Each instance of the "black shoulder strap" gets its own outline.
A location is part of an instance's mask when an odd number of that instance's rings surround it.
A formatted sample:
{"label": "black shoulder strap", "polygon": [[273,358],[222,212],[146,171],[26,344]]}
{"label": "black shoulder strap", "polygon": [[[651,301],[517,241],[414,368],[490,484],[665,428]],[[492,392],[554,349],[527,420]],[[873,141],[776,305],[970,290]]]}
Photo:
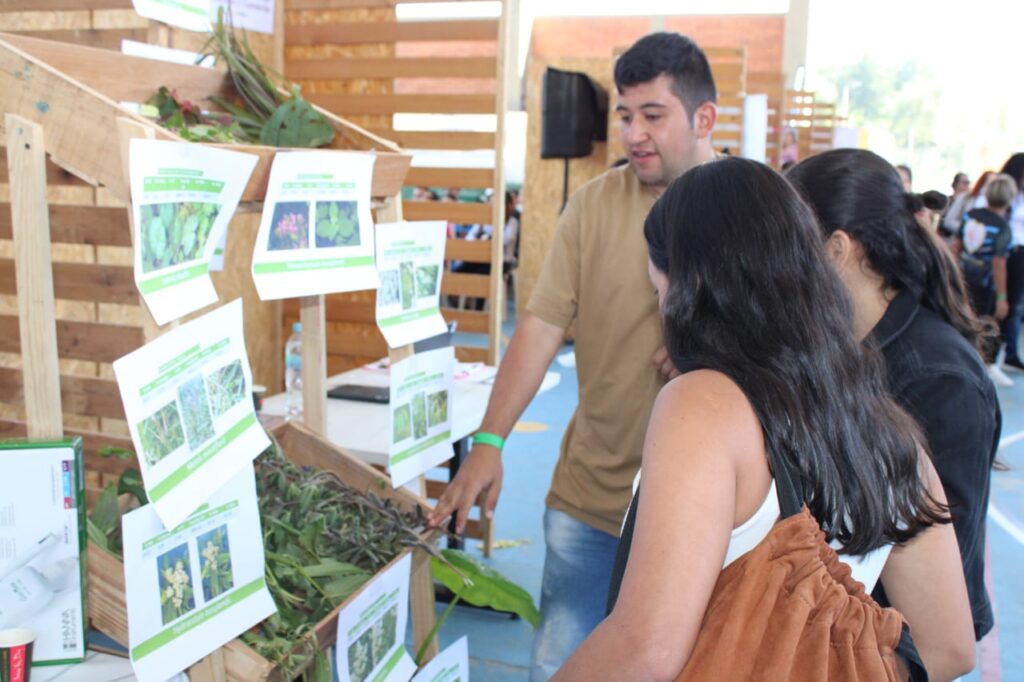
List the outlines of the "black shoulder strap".
{"label": "black shoulder strap", "polygon": [[623,578],[630,551],[635,524],[639,497],[639,488],[634,495],[628,510],[621,532],[613,565],[606,608],[606,614],[610,614],[615,606]]}
{"label": "black shoulder strap", "polygon": [[928,682],[929,676],[910,634],[908,627],[905,624],[901,633],[901,637],[896,649],[896,654],[900,656],[907,665],[910,673],[909,682]]}
{"label": "black shoulder strap", "polygon": [[801,511],[803,504],[803,496],[796,485],[800,478],[794,467],[783,456],[779,456],[769,447],[767,451],[769,461],[776,486],[776,491],[780,508],[780,517],[784,519],[797,514]]}

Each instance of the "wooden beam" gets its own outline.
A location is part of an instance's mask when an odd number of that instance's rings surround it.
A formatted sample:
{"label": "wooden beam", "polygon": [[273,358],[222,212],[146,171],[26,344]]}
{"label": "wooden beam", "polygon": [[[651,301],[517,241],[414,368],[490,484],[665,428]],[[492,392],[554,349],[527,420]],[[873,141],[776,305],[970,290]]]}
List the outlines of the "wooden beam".
{"label": "wooden beam", "polygon": [[[125,419],[125,414],[117,382],[111,379],[62,375],[60,379],[60,392],[63,411],[67,413],[114,419]],[[0,402],[12,404],[21,404],[24,400],[22,370],[13,368],[0,368]]]}
{"label": "wooden beam", "polygon": [[[410,4],[435,3],[439,0],[288,0],[288,11],[305,10],[321,10],[355,8],[368,8],[393,7],[398,4]],[[445,0],[449,2],[470,2],[478,0]]]}
{"label": "wooden beam", "polygon": [[78,45],[113,51],[120,51],[122,40],[130,40],[145,42],[147,38],[147,29],[70,29],[66,30],[24,31],[23,35],[34,38]]}
{"label": "wooden beam", "polygon": [[477,263],[490,263],[492,258],[491,240],[470,240],[458,238],[450,238],[446,240],[445,258],[449,260],[459,260]]}
{"label": "wooden beam", "polygon": [[[96,246],[112,246],[131,247],[131,236],[125,209],[116,207],[71,206],[50,204],[49,209],[50,228],[52,241],[60,243],[85,244]],[[12,239],[12,229],[9,205],[0,203],[0,239]]]}
{"label": "wooden beam", "polygon": [[491,207],[487,204],[477,203],[457,202],[403,201],[406,220],[444,220],[458,224],[489,224],[491,220]]}
{"label": "wooden beam", "polygon": [[498,36],[498,22],[492,19],[474,19],[468,20],[365,22],[330,23],[287,26],[288,46],[297,46],[319,44],[354,44],[431,41],[496,41]]}
{"label": "wooden beam", "polygon": [[327,352],[324,295],[302,297],[301,299],[302,345],[303,422],[314,433],[323,436],[327,433],[326,404],[326,391],[325,384],[327,368],[326,361]]}
{"label": "wooden beam", "polygon": [[483,274],[455,273],[446,273],[442,279],[441,290],[441,295],[466,296],[480,298],[486,298],[490,297],[489,275]]}
{"label": "wooden beam", "polygon": [[7,113],[5,121],[10,188],[19,316],[19,339],[22,355],[24,402],[30,438],[61,439],[63,432],[53,279],[46,180],[46,157],[42,126],[15,115]]}
{"label": "wooden beam", "polygon": [[[65,169],[59,166],[48,159],[46,170],[47,186],[63,185],[68,186],[87,186],[88,183],[86,183]],[[9,182],[6,160],[6,149],[0,146],[0,184],[5,184]]]}
{"label": "wooden beam", "polygon": [[405,184],[432,187],[467,188],[492,188],[494,180],[495,172],[493,168],[453,168],[411,167],[406,177]]}
{"label": "wooden beam", "polygon": [[495,134],[484,132],[432,131],[412,131],[374,130],[378,134],[393,141],[403,148],[408,149],[436,149],[459,150],[493,149],[495,144]]}
{"label": "wooden beam", "polygon": [[488,358],[488,349],[483,347],[467,346],[460,345],[456,347],[456,356],[459,361],[464,362],[487,362]]}
{"label": "wooden beam", "polygon": [[[122,436],[77,429],[69,428],[64,430],[65,436],[82,436],[85,455],[85,469],[89,471],[118,475],[129,467],[138,469],[138,464],[134,459],[124,460],[113,457],[103,457],[98,454],[101,449],[107,446],[113,446],[134,452],[134,447],[130,438]],[[25,422],[11,419],[0,419],[0,437],[5,438],[23,437],[27,435],[27,426]]]}
{"label": "wooden beam", "polygon": [[[138,348],[144,343],[141,328],[131,326],[61,320],[56,320],[58,357],[69,359],[109,363]],[[0,315],[0,352],[20,353],[21,349],[19,337],[19,318],[13,315]]]}
{"label": "wooden beam", "polygon": [[467,57],[435,58],[395,58],[345,57],[328,59],[291,59],[286,61],[285,74],[288,79],[331,80],[343,80],[361,78],[381,79],[400,78],[494,78],[495,58]]}
{"label": "wooden beam", "polygon": [[492,95],[423,95],[415,94],[393,95],[319,94],[308,94],[307,99],[327,110],[341,115],[362,114],[429,113],[445,113],[494,114],[494,99]]}
{"label": "wooden beam", "polygon": [[38,0],[0,0],[0,12],[33,11],[45,11],[49,12],[82,10],[133,9],[132,0],[46,0],[42,2]]}
{"label": "wooden beam", "polygon": [[[58,263],[52,264],[53,291],[56,298],[70,300],[129,305],[139,305],[139,299],[134,280],[132,267],[84,263]],[[0,294],[17,295],[18,291],[15,285],[16,261],[0,258]]]}

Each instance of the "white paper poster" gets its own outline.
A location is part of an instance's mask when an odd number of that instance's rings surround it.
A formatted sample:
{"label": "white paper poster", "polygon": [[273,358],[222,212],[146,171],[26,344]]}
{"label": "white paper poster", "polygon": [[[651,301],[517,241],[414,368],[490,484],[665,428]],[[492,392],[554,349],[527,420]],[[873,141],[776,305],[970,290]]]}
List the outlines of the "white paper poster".
{"label": "white paper poster", "polygon": [[269,300],[376,288],[378,283],[374,261],[373,226],[370,205],[370,194],[375,155],[370,153],[326,151],[279,152],[274,159],[251,268],[260,299]]}
{"label": "white paper poster", "polygon": [[179,49],[160,46],[126,39],[121,40],[121,52],[127,55],[186,65],[197,65],[207,68],[212,68],[215,64],[215,58],[212,54],[204,57],[199,53]]}
{"label": "white paper poster", "polygon": [[454,349],[449,346],[415,355],[391,365],[390,401],[392,442],[389,452],[389,469],[393,486],[398,487],[453,456],[451,441],[451,402],[453,378],[456,363]]}
{"label": "white paper poster", "polygon": [[244,342],[241,299],[236,300],[180,326],[112,363],[148,496],[167,528],[177,526],[204,502],[230,477],[248,466],[270,443],[254,412],[251,371]]}
{"label": "white paper poster", "polygon": [[390,347],[395,348],[443,333],[448,329],[440,311],[440,288],[445,253],[447,224],[443,221],[379,224],[376,228],[376,265],[380,282],[377,295],[376,316],[378,326]]}
{"label": "white paper poster", "polygon": [[224,235],[257,160],[255,155],[234,152],[197,144],[155,140],[133,139],[130,143],[130,176],[134,223],[134,272],[136,284],[155,321],[161,325],[216,302],[217,295],[208,273],[214,251]]}
{"label": "white paper poster", "polygon": [[225,13],[225,23],[229,20],[228,14],[230,10],[230,22],[235,29],[241,29],[270,34],[274,33],[274,0],[209,0],[210,24],[216,24],[218,12],[223,9]]}
{"label": "white paper poster", "polygon": [[136,12],[143,17],[185,29],[200,32],[208,32],[212,26],[209,17],[209,10],[210,0],[131,0]]}
{"label": "white paper poster", "polygon": [[408,682],[417,669],[404,644],[408,615],[411,554],[406,554],[396,563],[373,579],[338,615],[336,651],[336,666],[339,682]]}
{"label": "white paper poster", "polygon": [[210,271],[223,271],[224,267],[227,238],[227,230],[225,230],[211,257],[210,264]]}
{"label": "white paper poster", "polygon": [[430,661],[412,678],[412,682],[468,682],[469,676],[468,642],[467,637],[463,636],[442,651]]}
{"label": "white paper poster", "polygon": [[266,584],[263,542],[253,469],[250,465],[227,481],[202,507],[180,525],[166,531],[151,504],[124,515],[122,522],[130,657],[136,676],[143,682],[163,682],[277,611]]}

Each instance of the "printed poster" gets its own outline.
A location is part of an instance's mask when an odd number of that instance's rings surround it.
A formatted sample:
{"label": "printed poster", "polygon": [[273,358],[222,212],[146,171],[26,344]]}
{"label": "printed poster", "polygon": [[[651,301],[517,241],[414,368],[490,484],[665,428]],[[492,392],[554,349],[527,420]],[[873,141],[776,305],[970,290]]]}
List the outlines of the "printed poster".
{"label": "printed poster", "polygon": [[432,659],[413,677],[411,682],[468,682],[469,676],[468,641],[464,635],[445,649]]}
{"label": "printed poster", "polygon": [[447,326],[440,312],[440,286],[444,262],[447,225],[445,221],[381,224],[376,226],[376,262],[379,281],[376,308],[377,323],[389,346],[395,348],[447,332]]}
{"label": "printed poster", "polygon": [[378,280],[374,264],[373,227],[370,203],[370,194],[375,155],[370,153],[327,151],[279,152],[274,158],[251,269],[260,299],[268,300],[378,288]]}
{"label": "printed poster", "polygon": [[230,21],[234,28],[269,34],[274,33],[274,14],[275,4],[274,0],[209,0],[209,16],[211,24],[216,24],[218,12],[222,9],[225,13],[225,23],[227,23],[230,12]]}
{"label": "printed poster", "polygon": [[198,32],[209,32],[211,27],[210,16],[210,0],[131,0],[136,12],[141,16],[181,28]]}
{"label": "printed poster", "polygon": [[270,443],[254,412],[251,371],[244,342],[241,299],[236,300],[176,328],[113,363],[132,438],[137,454],[146,491],[159,517],[168,528],[176,527],[210,497],[225,480],[246,468]]}
{"label": "printed poster", "polygon": [[221,242],[257,160],[255,155],[238,153],[198,144],[158,140],[133,139],[130,143],[130,179],[134,221],[134,274],[137,287],[157,324],[162,325],[216,302],[217,295],[209,275],[211,258]]}
{"label": "printed poster", "polygon": [[407,554],[372,580],[338,615],[336,654],[336,668],[339,682],[407,682],[416,670],[415,664],[404,646],[408,615],[411,554]]}
{"label": "printed poster", "polygon": [[151,504],[124,515],[122,523],[129,634],[129,654],[135,673],[142,682],[163,682],[277,611],[265,581],[263,540],[253,468],[249,465],[229,479],[203,506],[180,524],[167,531]]}
{"label": "printed poster", "polygon": [[451,441],[451,401],[455,361],[454,347],[449,346],[415,355],[391,365],[390,401],[392,441],[389,452],[389,469],[393,486],[397,488],[453,456]]}

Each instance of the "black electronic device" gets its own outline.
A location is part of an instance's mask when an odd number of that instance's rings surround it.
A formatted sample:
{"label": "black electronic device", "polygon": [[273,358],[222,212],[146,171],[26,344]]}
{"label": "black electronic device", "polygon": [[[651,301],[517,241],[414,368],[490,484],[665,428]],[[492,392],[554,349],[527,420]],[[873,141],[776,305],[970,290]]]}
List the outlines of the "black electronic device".
{"label": "black electronic device", "polygon": [[388,404],[390,397],[390,391],[388,386],[373,386],[350,384],[342,384],[328,390],[327,395],[330,398],[367,402],[379,404]]}
{"label": "black electronic device", "polygon": [[548,66],[543,77],[541,158],[577,158],[589,156],[592,152],[594,140],[605,141],[607,137],[608,111],[608,96],[605,90],[584,73],[560,70]]}

